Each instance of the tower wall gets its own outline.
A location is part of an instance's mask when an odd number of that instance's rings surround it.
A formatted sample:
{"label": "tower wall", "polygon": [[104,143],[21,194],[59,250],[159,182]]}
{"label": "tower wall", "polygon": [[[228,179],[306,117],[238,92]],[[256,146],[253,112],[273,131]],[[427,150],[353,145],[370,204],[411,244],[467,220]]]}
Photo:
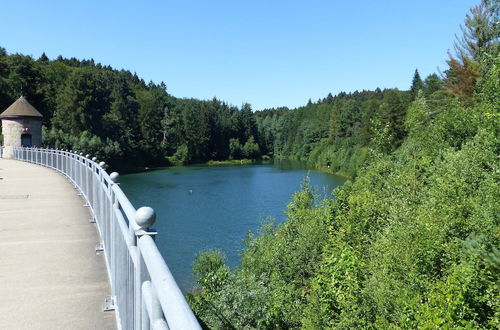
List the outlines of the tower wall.
{"label": "tower wall", "polygon": [[12,158],[13,154],[13,147],[21,147],[21,138],[22,134],[30,134],[31,138],[32,146],[37,147],[41,146],[42,139],[41,126],[41,120],[37,119],[29,118],[17,118],[15,119],[2,119],[2,129],[4,152],[4,158]]}

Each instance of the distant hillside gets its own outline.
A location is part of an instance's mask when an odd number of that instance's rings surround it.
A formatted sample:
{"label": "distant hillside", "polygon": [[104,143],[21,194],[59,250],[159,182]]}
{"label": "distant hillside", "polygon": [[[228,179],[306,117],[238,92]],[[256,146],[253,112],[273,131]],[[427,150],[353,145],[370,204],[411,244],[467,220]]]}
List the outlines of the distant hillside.
{"label": "distant hillside", "polygon": [[240,109],[215,99],[207,101],[175,98],[167,93],[165,84],[147,83],[131,72],[113,69],[90,60],[65,59],[60,56],[54,60],[49,60],[44,54],[38,59],[18,54],[7,54],[6,49],[0,48],[0,109],[5,109],[22,94],[44,115],[44,144],[54,147],[72,149],[93,155],[107,162],[115,169],[130,169],[143,166],[167,165],[171,163],[188,163],[235,158],[260,158],[256,124],[250,105],[244,104]]}

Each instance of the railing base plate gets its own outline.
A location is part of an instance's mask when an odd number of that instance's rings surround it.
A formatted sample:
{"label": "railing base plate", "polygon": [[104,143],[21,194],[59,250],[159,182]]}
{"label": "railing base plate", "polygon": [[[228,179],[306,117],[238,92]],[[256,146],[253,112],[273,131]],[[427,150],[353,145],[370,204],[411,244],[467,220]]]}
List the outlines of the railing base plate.
{"label": "railing base plate", "polygon": [[95,248],[96,253],[97,252],[101,252],[104,251],[104,246],[103,242],[101,242],[97,244]]}
{"label": "railing base plate", "polygon": [[111,296],[109,297],[107,297],[104,302],[103,309],[104,312],[114,311],[115,309],[115,297]]}

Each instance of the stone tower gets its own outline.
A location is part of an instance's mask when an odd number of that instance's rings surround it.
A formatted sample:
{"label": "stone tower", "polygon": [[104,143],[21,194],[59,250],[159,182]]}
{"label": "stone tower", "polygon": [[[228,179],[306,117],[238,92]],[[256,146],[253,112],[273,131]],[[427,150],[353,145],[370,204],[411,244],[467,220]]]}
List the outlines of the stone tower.
{"label": "stone tower", "polygon": [[13,147],[38,147],[41,145],[42,131],[41,133],[42,118],[43,116],[22,96],[17,100],[2,113],[0,114],[0,118],[2,122],[2,129],[4,152],[4,158],[12,158],[13,154]]}

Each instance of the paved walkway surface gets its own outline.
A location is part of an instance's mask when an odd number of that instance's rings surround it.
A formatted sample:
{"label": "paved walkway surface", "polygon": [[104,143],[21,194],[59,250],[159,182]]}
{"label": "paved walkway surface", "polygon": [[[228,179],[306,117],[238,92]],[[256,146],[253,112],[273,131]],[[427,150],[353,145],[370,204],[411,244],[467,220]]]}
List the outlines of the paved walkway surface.
{"label": "paved walkway surface", "polygon": [[104,256],[95,252],[95,246],[99,239],[97,229],[94,224],[89,224],[90,214],[78,192],[66,178],[53,170],[40,166],[13,160],[0,159],[0,329],[116,329],[114,312],[103,312],[102,307],[105,299],[110,293]]}

